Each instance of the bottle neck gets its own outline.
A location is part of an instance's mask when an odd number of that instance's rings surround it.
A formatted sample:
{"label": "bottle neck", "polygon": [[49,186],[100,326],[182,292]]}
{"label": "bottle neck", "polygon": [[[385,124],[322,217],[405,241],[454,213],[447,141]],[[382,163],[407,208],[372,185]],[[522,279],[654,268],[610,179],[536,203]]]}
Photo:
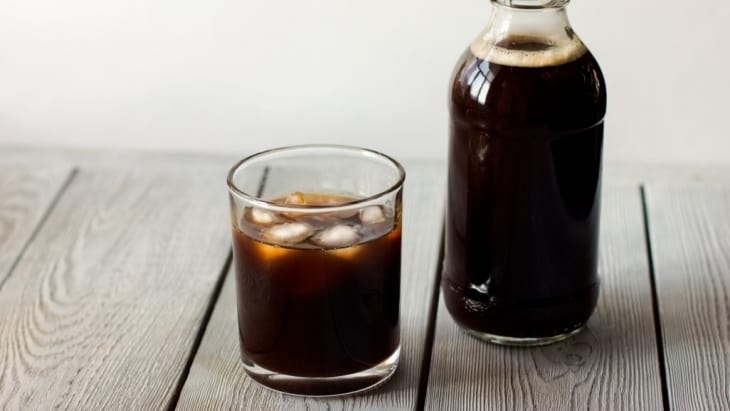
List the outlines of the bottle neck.
{"label": "bottle neck", "polygon": [[[533,7],[525,8],[512,5],[506,5],[502,3],[513,3],[509,0],[494,0],[493,5],[493,12],[486,31],[498,41],[507,37],[523,37],[538,40],[543,39],[546,43],[563,41],[574,35],[564,6],[546,7]],[[529,1],[525,0],[521,3],[539,3],[539,1]],[[563,5],[568,1],[562,1]]]}
{"label": "bottle neck", "polygon": [[487,27],[471,45],[471,51],[475,56],[492,61],[507,59],[510,65],[531,66],[538,64],[554,65],[577,58],[585,52],[585,47],[570,26],[565,7],[567,0],[492,0],[492,15]]}

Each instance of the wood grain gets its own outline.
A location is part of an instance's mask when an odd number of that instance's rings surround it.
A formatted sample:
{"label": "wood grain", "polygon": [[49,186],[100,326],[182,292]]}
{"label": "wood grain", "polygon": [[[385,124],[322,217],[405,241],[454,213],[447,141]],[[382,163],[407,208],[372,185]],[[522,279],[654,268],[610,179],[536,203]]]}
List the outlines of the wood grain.
{"label": "wood grain", "polygon": [[108,171],[82,170],[77,174],[0,292],[0,409],[159,409],[167,406],[174,395],[229,249],[230,239],[223,167],[203,168],[187,164],[189,172],[181,168],[157,172],[123,169]]}
{"label": "wood grain", "polygon": [[408,176],[404,190],[404,224],[402,257],[401,328],[402,343],[401,362],[394,378],[383,387],[368,394],[331,400],[319,400],[284,395],[266,390],[247,377],[240,362],[236,318],[235,285],[233,273],[229,274],[180,397],[178,408],[184,410],[213,409],[276,410],[302,410],[306,409],[347,410],[351,409],[394,410],[413,409],[416,404],[420,373],[428,324],[428,314],[438,261],[442,222],[444,185],[443,172],[441,163],[423,162],[406,163]]}
{"label": "wood grain", "polygon": [[456,326],[442,302],[439,307],[425,409],[438,410],[497,410],[638,409],[645,410],[660,409],[662,405],[660,378],[652,310],[651,292],[639,188],[633,186],[610,186],[604,190],[600,259],[601,291],[598,307],[584,331],[568,341],[540,348],[508,348],[487,344],[469,336]]}
{"label": "wood grain", "polygon": [[664,352],[670,407],[677,410],[698,409],[730,410],[730,184],[699,183],[693,184],[656,184],[646,186],[647,205],[656,284],[664,345]]}
{"label": "wood grain", "polygon": [[0,166],[0,285],[3,283],[13,265],[37,228],[52,202],[70,176],[72,169],[68,166],[44,164],[40,166],[23,165],[9,166]]}

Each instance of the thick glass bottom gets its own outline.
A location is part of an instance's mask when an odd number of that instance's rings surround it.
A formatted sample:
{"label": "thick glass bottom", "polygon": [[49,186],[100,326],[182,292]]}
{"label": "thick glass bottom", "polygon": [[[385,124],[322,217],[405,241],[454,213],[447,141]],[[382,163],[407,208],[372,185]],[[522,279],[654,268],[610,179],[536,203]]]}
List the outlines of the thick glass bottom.
{"label": "thick glass bottom", "polygon": [[399,362],[400,350],[400,345],[390,356],[380,363],[373,367],[356,373],[332,377],[301,377],[279,373],[259,366],[244,358],[242,362],[246,371],[251,378],[266,388],[286,394],[303,396],[324,397],[339,396],[359,393],[377,388],[389,380],[395,371]]}
{"label": "thick glass bottom", "polygon": [[515,337],[505,336],[481,332],[462,327],[465,332],[481,340],[499,345],[528,347],[533,346],[540,346],[552,344],[567,339],[583,330],[584,325],[581,326],[573,330],[563,333],[551,336],[533,337]]}

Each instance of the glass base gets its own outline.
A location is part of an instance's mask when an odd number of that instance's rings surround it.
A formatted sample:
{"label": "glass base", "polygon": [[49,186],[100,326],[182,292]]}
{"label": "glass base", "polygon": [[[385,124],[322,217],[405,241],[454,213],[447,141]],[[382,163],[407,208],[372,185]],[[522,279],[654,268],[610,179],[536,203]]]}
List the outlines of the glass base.
{"label": "glass base", "polygon": [[552,344],[569,338],[583,330],[584,325],[583,325],[573,330],[563,333],[555,335],[542,337],[516,337],[504,336],[477,331],[461,327],[463,330],[472,336],[484,341],[500,345],[528,347],[533,346],[540,346]]}
{"label": "glass base", "polygon": [[268,389],[286,394],[302,396],[319,397],[327,397],[349,395],[374,389],[382,385],[390,379],[397,367],[400,355],[400,345],[390,356],[380,363],[373,367],[356,373],[332,377],[301,377],[279,373],[259,366],[245,359],[242,361],[247,374],[255,381]]}

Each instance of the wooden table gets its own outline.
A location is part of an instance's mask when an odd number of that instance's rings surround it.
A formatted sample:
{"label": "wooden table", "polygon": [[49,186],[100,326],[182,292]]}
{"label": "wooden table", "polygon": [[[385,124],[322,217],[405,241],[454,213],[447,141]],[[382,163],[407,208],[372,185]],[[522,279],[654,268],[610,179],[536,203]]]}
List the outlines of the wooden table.
{"label": "wooden table", "polygon": [[405,161],[408,175],[405,191],[402,296],[402,361],[395,376],[386,386],[369,394],[328,400],[293,397],[266,391],[246,377],[239,359],[227,202],[224,178],[232,157],[73,151],[0,147],[0,409],[232,409],[259,410],[342,409],[398,410],[403,409],[463,410],[478,409],[730,409],[730,171],[719,169],[608,167],[604,177],[600,269],[602,286],[599,304],[585,331],[569,341],[541,348],[519,349],[488,345],[470,337],[455,326],[440,300],[438,286],[444,191],[444,163],[425,160]]}

